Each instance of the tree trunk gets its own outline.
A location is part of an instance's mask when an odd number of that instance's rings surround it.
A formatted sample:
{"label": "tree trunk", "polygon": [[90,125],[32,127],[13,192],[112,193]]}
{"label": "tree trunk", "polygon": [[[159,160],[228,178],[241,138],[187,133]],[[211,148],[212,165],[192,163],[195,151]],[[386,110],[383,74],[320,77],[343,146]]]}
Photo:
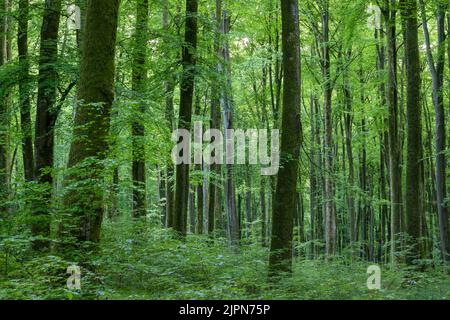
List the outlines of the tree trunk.
{"label": "tree trunk", "polygon": [[327,259],[336,253],[336,218],[333,204],[334,198],[334,189],[332,177],[333,166],[332,121],[332,87],[330,73],[330,60],[329,27],[329,4],[328,0],[325,0],[324,8],[322,14],[323,57],[323,73],[324,87],[325,139],[324,143],[325,155],[325,192],[324,196],[325,206],[325,229],[326,251]]}
{"label": "tree trunk", "polygon": [[421,93],[420,60],[418,38],[417,4],[416,0],[402,0],[400,3],[402,16],[405,26],[405,41],[407,88],[407,132],[408,136],[407,151],[407,159],[406,196],[405,200],[406,204],[406,221],[407,233],[411,237],[410,241],[411,251],[408,255],[406,262],[413,265],[415,259],[420,259],[420,250],[419,239],[421,235],[421,229],[422,203],[421,198],[422,183],[421,179],[422,173],[421,157],[422,143],[421,106]]}
{"label": "tree trunk", "polygon": [[[169,229],[173,227],[174,207],[174,200],[175,196],[174,189],[174,180],[173,182],[174,170],[173,164],[170,160],[167,165],[166,172],[166,225]],[[173,131],[174,127],[174,100],[173,102],[174,95],[175,83],[175,79],[171,73],[165,83],[165,117],[169,126]],[[162,21],[163,29],[168,33],[169,27],[169,15],[168,0],[163,0],[163,17]],[[166,44],[168,47],[171,45],[168,39]]]}
{"label": "tree trunk", "polygon": [[146,177],[145,154],[145,145],[144,141],[145,133],[144,125],[142,121],[145,111],[145,102],[147,71],[146,63],[147,51],[147,33],[149,16],[148,9],[148,0],[137,0],[136,5],[136,12],[135,39],[133,57],[132,80],[132,89],[138,102],[138,109],[133,113],[134,119],[132,126],[132,170],[133,192],[132,214],[135,219],[146,215]]}
{"label": "tree trunk", "polygon": [[389,166],[391,214],[390,220],[391,256],[391,263],[395,263],[395,256],[398,234],[401,230],[400,225],[402,199],[401,190],[402,172],[401,165],[401,150],[399,132],[399,118],[398,97],[397,74],[397,55],[396,32],[396,16],[397,12],[396,5],[396,0],[385,0],[384,14],[387,27],[388,66],[388,81],[387,90],[388,118],[389,126],[388,130],[389,150]]}
{"label": "tree trunk", "polygon": [[[0,86],[0,212],[5,212],[8,190],[8,128],[9,118],[6,100],[7,92]],[[7,27],[7,5],[6,0],[0,1],[1,18],[0,25],[0,67],[7,63],[7,39],[6,35]]]}
{"label": "tree trunk", "polygon": [[[196,60],[195,57],[195,52],[197,45],[197,20],[198,0],[186,0],[186,12],[185,35],[182,58],[183,72],[180,85],[180,105],[178,129],[183,129],[190,130],[191,126],[195,69]],[[186,234],[186,226],[189,186],[189,164],[179,164],[176,169],[176,187],[175,198],[174,223],[174,230],[183,238]]]}
{"label": "tree trunk", "polygon": [[[38,88],[37,104],[35,128],[35,166],[37,181],[42,184],[43,191],[42,198],[34,204],[32,227],[32,234],[36,237],[41,236],[46,237],[50,234],[49,206],[53,181],[52,172],[53,168],[54,136],[54,128],[57,117],[57,110],[55,110],[58,76],[56,68],[57,56],[57,44],[61,10],[61,0],[45,0],[44,14],[41,31],[39,65]],[[47,241],[34,241],[33,247],[36,249],[44,249],[48,245]]]}
{"label": "tree trunk", "polygon": [[301,135],[300,108],[301,98],[300,83],[300,52],[299,29],[298,0],[281,0],[282,18],[282,43],[284,78],[282,121],[281,144],[281,159],[285,159],[278,172],[276,189],[273,199],[272,228],[269,265],[269,275],[276,275],[281,271],[291,271],[292,262],[293,220],[296,208],[296,191],[298,175],[298,163],[301,145]]}
{"label": "tree trunk", "polygon": [[32,135],[32,127],[30,109],[30,80],[29,69],[28,46],[28,30],[29,8],[29,0],[19,0],[19,13],[18,26],[17,41],[19,60],[21,72],[19,83],[19,96],[20,112],[22,141],[22,154],[23,160],[25,181],[32,181],[34,178],[34,159]]}
{"label": "tree trunk", "polygon": [[[78,95],[79,104],[77,106],[74,123],[73,138],[70,148],[68,164],[69,173],[65,180],[69,189],[64,198],[64,204],[70,220],[60,226],[60,236],[68,235],[73,237],[78,244],[85,241],[98,242],[100,238],[100,231],[103,215],[103,195],[102,180],[103,162],[109,149],[108,142],[110,127],[111,108],[114,98],[115,52],[118,15],[120,0],[88,0],[87,6],[86,29],[81,66]],[[75,183],[77,189],[72,189]]]}
{"label": "tree trunk", "polygon": [[445,31],[445,14],[447,5],[437,4],[437,21],[438,43],[438,54],[436,64],[435,64],[432,52],[425,9],[425,5],[423,0],[419,0],[422,16],[422,25],[425,38],[428,66],[432,77],[433,99],[433,103],[435,111],[435,131],[436,159],[436,179],[437,211],[438,215],[441,253],[444,264],[448,259],[449,242],[448,235],[448,212],[445,204],[446,192],[446,158],[445,154],[446,144],[446,130],[444,104],[444,76],[446,36]]}
{"label": "tree trunk", "polygon": [[[239,245],[240,234],[239,223],[236,208],[236,199],[234,183],[233,162],[233,157],[230,158],[231,162],[229,164],[229,157],[233,155],[232,150],[228,150],[228,143],[235,145],[228,133],[228,131],[233,129],[233,106],[232,95],[231,74],[230,55],[228,42],[226,39],[221,50],[221,57],[223,60],[223,65],[219,64],[219,72],[224,76],[225,84],[222,88],[221,93],[220,104],[222,109],[223,121],[223,125],[225,132],[226,145],[227,145],[225,153],[226,162],[225,169],[225,188],[224,188],[228,227],[228,232],[230,244],[234,246]],[[226,10],[224,10],[222,14],[221,34],[224,38],[228,35],[230,28],[230,19]]]}

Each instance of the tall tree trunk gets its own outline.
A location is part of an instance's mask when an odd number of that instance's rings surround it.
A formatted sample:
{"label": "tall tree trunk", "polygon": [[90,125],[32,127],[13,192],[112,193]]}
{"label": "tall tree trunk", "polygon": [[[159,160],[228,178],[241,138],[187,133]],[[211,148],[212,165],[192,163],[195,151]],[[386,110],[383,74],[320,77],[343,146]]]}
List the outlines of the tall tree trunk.
{"label": "tall tree trunk", "polygon": [[[173,227],[174,207],[174,183],[173,179],[174,173],[174,168],[173,164],[170,160],[167,165],[166,172],[166,225],[169,229]],[[165,83],[165,117],[169,127],[172,131],[174,128],[174,100],[173,102],[174,95],[175,83],[175,79],[171,73]],[[163,13],[162,24],[163,28],[167,33],[169,30],[169,5],[168,0],[163,0]],[[169,40],[167,40],[166,46],[169,47],[170,45]]]}
{"label": "tall tree trunk", "polygon": [[325,205],[325,229],[326,251],[327,258],[334,255],[336,251],[336,218],[333,204],[334,198],[334,190],[332,174],[333,170],[333,155],[332,132],[333,128],[332,123],[332,87],[330,73],[330,59],[329,26],[329,1],[325,0],[322,15],[323,59],[324,100],[325,138],[324,144],[325,154],[325,193],[324,197]]}
{"label": "tall tree trunk", "polygon": [[407,119],[408,123],[407,128],[408,139],[407,148],[407,175],[406,180],[407,184],[406,191],[406,222],[407,232],[410,237],[411,251],[406,260],[408,264],[413,264],[415,259],[420,258],[420,250],[419,239],[421,235],[421,225],[420,221],[422,214],[422,203],[421,199],[422,181],[421,182],[422,170],[421,160],[422,140],[421,109],[421,93],[420,60],[418,38],[417,4],[416,0],[401,0],[400,4],[402,17],[405,25],[405,41],[407,88]]}
{"label": "tall tree trunk", "polygon": [[[98,242],[100,238],[100,233],[103,214],[103,192],[102,183],[104,166],[103,162],[109,149],[108,140],[110,129],[111,108],[114,98],[115,48],[119,8],[120,0],[88,0],[87,6],[86,29],[81,66],[78,95],[79,104],[77,105],[74,123],[73,138],[70,148],[68,164],[69,174],[65,179],[69,189],[64,198],[64,203],[69,220],[60,225],[60,236],[69,235],[79,244],[85,241]],[[73,189],[75,183],[77,188]],[[101,65],[98,61],[102,61]]]}
{"label": "tall tree trunk", "polygon": [[30,83],[28,49],[28,30],[29,8],[29,0],[19,0],[19,13],[17,39],[17,43],[21,75],[19,81],[19,96],[20,112],[22,141],[22,153],[24,169],[25,180],[29,182],[34,179],[34,159],[32,135],[32,127],[30,109]]}
{"label": "tall tree trunk", "polygon": [[[221,57],[223,60],[223,65],[219,64],[219,73],[223,74],[225,83],[221,91],[220,106],[221,104],[223,119],[223,124],[225,132],[226,145],[227,145],[225,153],[226,162],[225,169],[225,188],[224,188],[228,227],[228,234],[231,245],[236,246],[239,244],[240,235],[239,222],[236,209],[236,199],[234,181],[232,150],[228,150],[228,143],[234,146],[234,141],[230,140],[234,137],[228,135],[229,130],[233,130],[233,106],[232,95],[231,74],[230,55],[228,41],[225,40],[221,49]],[[227,11],[223,10],[222,16],[221,33],[224,38],[228,35],[230,28],[230,18],[228,15]],[[229,157],[231,161],[229,164]]]}
{"label": "tall tree trunk", "polygon": [[269,266],[269,273],[276,276],[279,271],[291,271],[292,262],[293,220],[296,208],[296,191],[298,175],[298,163],[301,145],[301,138],[300,105],[301,101],[300,62],[299,19],[297,0],[281,0],[282,22],[282,43],[284,78],[282,121],[281,144],[281,159],[285,159],[278,172],[276,190],[273,198],[272,227]]}
{"label": "tall tree trunk", "polygon": [[401,231],[400,226],[402,200],[401,189],[402,174],[401,163],[401,143],[399,135],[399,118],[398,97],[397,74],[397,55],[396,32],[396,14],[397,16],[396,0],[385,0],[384,13],[387,29],[388,66],[387,102],[388,106],[388,118],[389,126],[388,130],[389,150],[389,166],[391,214],[390,220],[391,256],[391,263],[395,263],[395,256],[398,234]]}
{"label": "tall tree trunk", "polygon": [[[215,227],[215,218],[218,214],[216,211],[217,206],[216,204],[218,200],[220,190],[217,187],[217,181],[220,176],[221,168],[219,164],[211,164],[211,177],[209,183],[210,188],[209,192],[208,211],[208,234],[212,239]],[[211,97],[210,128],[220,130],[220,97],[219,88],[217,85],[213,85],[211,91]],[[216,0],[215,5],[215,12],[213,16],[214,48],[214,52],[218,57],[220,54],[220,28],[222,17],[222,0]],[[217,63],[216,70],[218,73],[220,63]]]}
{"label": "tall tree trunk", "polygon": [[[8,109],[6,101],[7,92],[4,88],[0,87],[0,212],[4,213],[6,207],[6,203],[8,191],[8,124],[9,120]],[[0,26],[0,67],[7,63],[7,58],[7,0],[2,0],[0,3],[0,19],[1,17]]]}
{"label": "tall tree trunk", "polygon": [[148,9],[148,0],[137,0],[136,5],[136,14],[135,39],[133,56],[132,85],[132,89],[138,101],[138,108],[133,115],[135,118],[132,125],[132,170],[133,194],[132,213],[133,217],[143,217],[146,213],[146,177],[145,154],[145,145],[144,141],[145,131],[142,119],[145,112],[145,100],[147,72],[146,60],[147,54],[147,33],[149,16]]}
{"label": "tall tree trunk", "polygon": [[[352,143],[353,135],[352,130],[353,122],[352,99],[352,95],[349,81],[347,76],[345,73],[344,88],[344,102],[346,108],[344,116],[345,128],[345,141],[348,165],[349,170],[348,173],[348,183],[349,189],[347,192],[347,199],[349,221],[350,237],[350,241],[352,245],[356,240],[355,219],[356,221],[355,210],[354,192],[353,190],[355,186],[355,178],[353,156],[353,147]],[[351,55],[350,49],[347,54],[347,59],[350,59]]]}
{"label": "tall tree trunk", "polygon": [[310,252],[311,258],[314,258],[315,254],[315,246],[314,241],[316,240],[317,236],[316,226],[319,221],[317,218],[319,205],[318,202],[318,192],[316,167],[317,165],[316,152],[317,147],[315,144],[315,137],[317,128],[315,124],[316,120],[315,105],[315,98],[313,93],[311,93],[310,100],[310,121],[311,125],[310,146],[310,239],[311,243]]}
{"label": "tall tree trunk", "polygon": [[[183,68],[183,73],[181,78],[180,91],[180,105],[178,129],[183,129],[190,130],[191,126],[192,111],[195,74],[195,67],[196,61],[195,56],[195,52],[197,45],[197,22],[198,0],[186,0],[185,42],[183,46],[182,62]],[[189,185],[189,164],[179,164],[176,169],[176,187],[175,198],[174,223],[174,230],[183,238],[186,234],[186,226]]]}
{"label": "tall tree trunk", "polygon": [[[56,95],[58,76],[56,67],[57,57],[57,46],[61,9],[61,0],[46,0],[42,25],[41,32],[39,64],[38,89],[35,129],[35,166],[37,181],[42,184],[43,190],[42,199],[34,204],[32,227],[32,233],[34,237],[42,236],[47,237],[50,231],[49,210],[49,204],[51,196],[53,180],[52,173],[53,166],[54,138],[54,127],[57,119],[56,100]],[[35,249],[44,249],[49,243],[37,240],[33,245]]]}
{"label": "tall tree trunk", "polygon": [[424,1],[419,0],[422,16],[422,25],[425,38],[428,66],[432,77],[433,99],[433,103],[435,111],[435,131],[436,159],[436,180],[437,209],[438,215],[441,253],[443,261],[446,263],[448,259],[449,242],[448,235],[448,212],[445,204],[446,192],[446,158],[445,154],[446,144],[446,130],[444,104],[444,77],[445,55],[446,36],[445,31],[445,14],[448,4],[444,5],[437,2],[437,17],[438,47],[437,60],[435,64],[432,52]]}

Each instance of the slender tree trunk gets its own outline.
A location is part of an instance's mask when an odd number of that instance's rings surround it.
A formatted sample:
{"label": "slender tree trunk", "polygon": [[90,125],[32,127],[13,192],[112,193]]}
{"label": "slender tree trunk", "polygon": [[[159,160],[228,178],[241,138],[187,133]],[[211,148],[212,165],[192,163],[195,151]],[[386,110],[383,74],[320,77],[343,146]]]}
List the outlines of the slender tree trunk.
{"label": "slender tree trunk", "polygon": [[324,143],[325,155],[325,193],[324,197],[325,205],[325,229],[326,251],[327,259],[336,253],[336,218],[333,204],[334,198],[334,190],[332,174],[333,172],[333,155],[332,132],[333,128],[332,123],[332,87],[330,73],[330,60],[329,27],[329,4],[328,0],[325,0],[322,15],[323,56],[323,71],[324,87],[325,139]]}
{"label": "slender tree trunk", "polygon": [[[174,191],[174,183],[173,179],[174,175],[174,171],[173,162],[168,162],[166,170],[166,225],[169,229],[173,227],[174,209],[174,200],[175,196]],[[174,104],[173,97],[174,99],[175,80],[173,75],[169,75],[165,83],[165,117],[169,127],[173,130],[175,121],[174,120]],[[163,15],[162,22],[163,28],[167,33],[169,30],[169,15],[168,0],[163,0]],[[166,46],[169,47],[170,45],[169,40],[167,40]]]}
{"label": "slender tree trunk", "polygon": [[[6,101],[7,91],[0,85],[0,212],[2,213],[6,212],[6,203],[8,192],[8,124],[9,120],[8,109]],[[0,26],[0,67],[7,63],[7,38],[6,34],[7,28],[7,5],[6,0],[2,0],[0,3],[0,19],[1,17]]]}
{"label": "slender tree trunk", "polygon": [[311,244],[310,253],[312,258],[314,258],[315,252],[315,246],[314,242],[317,237],[316,225],[319,221],[317,220],[318,208],[318,195],[316,165],[317,167],[316,151],[317,147],[315,144],[315,137],[317,129],[315,125],[316,120],[315,105],[315,100],[313,92],[310,97],[310,120],[311,124],[310,147],[310,238]]}
{"label": "slender tree trunk", "polygon": [[446,130],[444,104],[444,76],[446,36],[445,31],[445,14],[448,4],[444,6],[443,4],[437,3],[437,21],[438,43],[438,51],[436,64],[435,64],[432,52],[424,1],[419,0],[422,16],[422,25],[424,32],[426,47],[428,66],[432,77],[433,99],[433,103],[435,111],[435,120],[436,170],[436,183],[437,209],[438,215],[441,253],[443,261],[446,263],[448,259],[449,242],[448,235],[448,215],[447,208],[445,204],[446,192],[446,158],[445,154],[446,144]]}
{"label": "slender tree trunk", "polygon": [[[197,20],[198,0],[186,0],[186,12],[185,35],[182,58],[183,72],[181,79],[180,90],[180,105],[178,129],[183,129],[190,130],[191,126],[192,111],[195,74],[195,67],[196,61],[195,56],[195,52],[197,45]],[[174,230],[183,238],[186,234],[186,226],[189,186],[189,164],[179,164],[176,169],[176,189],[175,196],[174,223]]]}
{"label": "slender tree trunk", "polygon": [[[233,104],[231,78],[231,74],[230,55],[228,42],[226,39],[221,49],[221,57],[223,60],[223,65],[219,64],[219,71],[224,77],[225,84],[222,88],[221,93],[220,104],[222,109],[223,121],[223,126],[225,133],[226,144],[227,146],[229,141],[233,146],[234,143],[228,133],[233,129]],[[224,188],[228,227],[228,234],[231,245],[235,246],[239,245],[240,234],[239,223],[236,210],[236,199],[234,183],[233,163],[233,157],[230,158],[231,162],[228,161],[229,156],[233,154],[232,151],[226,148],[225,155],[226,160],[225,171],[225,188]],[[224,38],[228,35],[230,28],[230,18],[228,15],[227,11],[224,10],[222,14],[221,33]]]}
{"label": "slender tree trunk", "polygon": [[22,153],[24,169],[25,181],[32,181],[34,178],[34,159],[32,135],[32,127],[30,109],[30,83],[28,49],[28,30],[29,8],[29,0],[19,0],[19,13],[18,26],[17,41],[19,60],[21,70],[21,74],[19,82],[19,97],[22,140]]}
{"label": "slender tree trunk", "polygon": [[252,202],[251,182],[251,178],[250,169],[251,168],[247,167],[246,178],[246,182],[245,203],[245,210],[246,216],[245,214],[246,228],[246,235],[247,239],[249,239],[251,235],[251,225],[252,221],[251,217],[252,205],[251,200]]}
{"label": "slender tree trunk", "polygon": [[385,0],[384,14],[387,28],[388,67],[387,102],[389,111],[388,115],[389,129],[388,127],[389,147],[389,164],[391,215],[390,219],[391,257],[391,263],[395,263],[395,256],[397,241],[397,234],[401,231],[400,224],[402,199],[401,190],[402,172],[401,165],[401,146],[399,134],[399,119],[398,96],[397,73],[397,55],[396,32],[396,14],[397,16],[396,0]]}
{"label": "slender tree trunk", "polygon": [[[68,164],[69,174],[65,179],[69,189],[65,196],[64,203],[70,221],[64,221],[60,226],[60,236],[68,235],[73,237],[78,245],[85,241],[98,242],[100,238],[100,233],[103,214],[103,193],[102,182],[103,162],[109,149],[108,140],[110,129],[111,108],[114,98],[115,48],[119,8],[120,0],[88,0],[87,6],[86,29],[81,66],[78,95],[79,104],[77,106],[74,123],[73,138],[70,148]],[[76,184],[77,188],[73,189],[72,184]],[[97,61],[102,61],[101,65]]]}
{"label": "slender tree trunk", "polygon": [[264,179],[260,179],[260,198],[261,218],[261,242],[263,247],[267,247],[267,212],[266,199],[265,184]]}
{"label": "slender tree trunk", "polygon": [[[38,88],[37,104],[35,128],[35,166],[37,181],[42,184],[43,190],[42,199],[34,204],[32,227],[32,234],[36,237],[41,236],[46,237],[50,234],[49,205],[51,197],[53,180],[52,173],[53,166],[54,138],[54,127],[57,119],[56,102],[56,95],[58,76],[56,67],[57,57],[57,46],[61,9],[61,0],[45,0],[44,14],[41,31],[39,65]],[[33,243],[34,249],[43,249],[47,247],[47,242],[38,240]]]}
{"label": "slender tree trunk", "polygon": [[132,170],[133,192],[132,215],[136,218],[145,216],[146,212],[146,176],[145,153],[145,145],[144,141],[145,133],[144,125],[142,119],[145,112],[145,101],[147,70],[146,64],[147,50],[147,33],[149,16],[148,9],[148,0],[137,0],[136,5],[136,14],[135,39],[133,56],[132,85],[132,90],[134,91],[136,98],[139,102],[138,107],[134,114],[135,118],[132,125]]}
{"label": "slender tree trunk", "polygon": [[422,140],[421,109],[421,93],[420,60],[418,38],[417,4],[416,0],[403,0],[400,2],[402,18],[405,24],[405,41],[407,88],[407,119],[408,123],[407,130],[408,135],[407,152],[407,159],[406,196],[405,200],[406,204],[406,222],[407,232],[410,237],[411,252],[407,257],[407,264],[413,264],[415,259],[420,258],[420,250],[419,239],[421,235],[421,225],[420,221],[422,214],[422,205],[421,198],[422,183],[421,179],[422,171],[422,158],[421,160]]}
{"label": "slender tree trunk", "polygon": [[[208,234],[212,239],[215,227],[215,218],[218,214],[216,211],[217,205],[216,205],[219,195],[220,190],[217,187],[217,181],[220,176],[221,169],[219,164],[211,164],[211,177],[209,181],[210,190],[209,190],[208,223]],[[220,129],[220,97],[218,85],[213,85],[211,91],[211,112],[210,129]],[[220,28],[222,17],[222,0],[216,0],[215,5],[215,13],[213,16],[214,47],[214,51],[219,57],[220,53]],[[216,69],[218,72],[220,64],[218,62]]]}
{"label": "slender tree trunk", "polygon": [[[347,192],[347,196],[350,234],[350,241],[352,245],[356,240],[355,220],[356,220],[355,212],[355,208],[354,193],[353,189],[355,186],[355,178],[353,156],[353,147],[352,143],[353,135],[352,130],[353,122],[352,99],[352,95],[350,85],[347,76],[344,82],[344,98],[346,109],[344,116],[345,128],[345,141],[348,165],[349,170],[348,173],[348,181],[349,189]],[[351,58],[350,57],[351,53],[350,50],[347,55],[347,59]]]}
{"label": "slender tree trunk", "polygon": [[293,220],[296,208],[296,191],[298,175],[298,163],[301,145],[301,138],[300,105],[301,101],[300,64],[299,17],[297,0],[281,0],[282,20],[282,43],[284,78],[282,121],[281,144],[281,156],[284,160],[278,172],[276,190],[273,198],[272,227],[269,266],[269,275],[276,275],[281,271],[291,271],[293,231]]}

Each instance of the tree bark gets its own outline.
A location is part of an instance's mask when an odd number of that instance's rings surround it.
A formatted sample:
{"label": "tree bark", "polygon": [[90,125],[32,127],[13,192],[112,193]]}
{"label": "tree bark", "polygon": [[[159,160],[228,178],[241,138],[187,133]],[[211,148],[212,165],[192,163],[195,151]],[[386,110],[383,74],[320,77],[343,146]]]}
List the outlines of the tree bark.
{"label": "tree bark", "polygon": [[[183,129],[190,130],[191,126],[192,110],[196,60],[195,57],[195,52],[197,45],[197,20],[198,0],[186,0],[186,12],[185,35],[182,58],[183,72],[181,79],[180,90],[180,105],[178,129]],[[176,186],[175,199],[174,222],[174,230],[183,238],[186,234],[186,227],[189,186],[189,164],[179,164],[176,169]]]}
{"label": "tree bark", "polygon": [[421,199],[422,193],[422,183],[421,179],[422,173],[422,161],[421,157],[422,153],[421,96],[420,60],[418,38],[417,4],[416,0],[401,0],[400,5],[405,28],[405,41],[407,88],[407,132],[408,136],[407,149],[407,175],[406,180],[407,184],[406,191],[406,222],[407,232],[410,238],[410,242],[411,250],[407,257],[406,262],[409,264],[414,264],[416,259],[420,259],[420,250],[419,239],[421,235],[421,229],[422,203]]}
{"label": "tree bark", "polygon": [[[174,168],[173,164],[170,160],[167,165],[166,172],[166,225],[169,229],[173,227],[174,207],[174,184],[173,180],[174,172]],[[174,101],[173,103],[175,84],[175,79],[171,73],[165,83],[165,117],[169,127],[172,131],[174,128]],[[162,25],[164,30],[168,33],[169,27],[169,15],[168,0],[163,0],[163,14]],[[170,44],[168,40],[166,44],[169,47]]]}
{"label": "tree bark", "polygon": [[401,150],[399,132],[399,118],[398,97],[397,74],[397,55],[396,32],[396,14],[397,16],[396,0],[385,0],[384,13],[387,29],[388,66],[387,100],[388,108],[388,118],[389,164],[391,215],[390,219],[391,247],[391,263],[395,263],[395,256],[398,234],[401,230],[400,226],[402,199],[401,191],[402,189],[401,183],[402,179],[401,158]]}
{"label": "tree bark", "polygon": [[[0,212],[6,212],[6,204],[8,192],[8,124],[9,120],[8,109],[6,101],[7,92],[2,88],[0,86]],[[6,34],[7,28],[7,4],[6,0],[0,1],[1,18],[0,25],[0,67],[7,63],[7,38]]]}
{"label": "tree bark", "polygon": [[138,102],[138,108],[133,115],[135,119],[132,124],[132,170],[133,192],[132,214],[135,219],[146,215],[146,176],[145,153],[145,142],[144,144],[145,130],[142,120],[145,110],[145,97],[146,91],[147,69],[146,63],[147,55],[147,33],[149,16],[148,9],[148,0],[137,0],[136,5],[136,14],[135,39],[133,57],[132,84],[132,88]]}
{"label": "tree bark", "polygon": [[[35,127],[35,166],[37,181],[43,186],[43,193],[40,199],[34,205],[32,227],[32,233],[34,237],[42,236],[47,237],[50,231],[49,210],[49,203],[51,198],[53,179],[52,174],[54,158],[54,127],[57,119],[56,100],[56,93],[58,80],[58,76],[56,67],[57,57],[57,45],[60,19],[61,9],[61,0],[46,0],[45,5],[41,33],[39,64],[38,88],[37,105]],[[36,240],[32,246],[36,249],[43,249],[48,246],[48,242]]]}
{"label": "tree bark", "polygon": [[21,74],[19,81],[19,98],[22,141],[22,154],[23,160],[25,181],[32,181],[34,178],[34,157],[32,135],[32,128],[30,108],[30,82],[28,48],[28,30],[29,8],[29,0],[19,0],[19,13],[17,39],[18,52]]}
{"label": "tree bark", "polygon": [[102,183],[104,166],[103,162],[109,149],[108,140],[110,129],[111,108],[114,98],[115,50],[119,5],[121,0],[88,0],[87,6],[86,27],[81,65],[77,105],[74,123],[73,138],[70,148],[68,164],[69,174],[66,178],[66,183],[68,190],[64,198],[64,203],[69,220],[60,225],[60,236],[68,235],[73,237],[77,245],[81,245],[84,241],[98,242],[100,238],[100,233],[103,216],[103,192]]}
{"label": "tree bark", "polygon": [[333,143],[332,132],[333,128],[332,123],[332,87],[330,73],[330,61],[329,16],[329,1],[325,0],[322,15],[323,58],[324,102],[325,142],[324,140],[325,162],[325,192],[324,196],[325,206],[325,229],[326,253],[327,259],[336,253],[336,217],[333,204],[334,198],[334,190],[332,174],[333,172]]}
{"label": "tree bark", "polygon": [[298,163],[301,145],[301,139],[300,104],[301,100],[300,63],[299,18],[297,0],[281,0],[282,22],[282,43],[284,78],[282,121],[281,144],[281,153],[280,158],[284,160],[278,172],[276,190],[273,198],[272,227],[269,266],[269,274],[273,276],[282,271],[290,272],[292,268],[293,220],[296,208],[296,191],[298,175]]}
{"label": "tree bark", "polygon": [[[219,64],[219,73],[224,76],[224,85],[222,88],[220,98],[220,105],[222,110],[223,122],[223,127],[225,131],[225,139],[229,141],[228,130],[233,130],[233,106],[232,95],[231,74],[230,55],[228,42],[226,39],[221,49],[221,57],[223,60],[223,64]],[[233,163],[228,163],[229,153],[230,150],[226,150],[225,153],[226,162],[225,169],[225,185],[224,189],[227,218],[228,233],[230,244],[234,246],[239,245],[240,234],[239,221],[237,216],[236,203],[236,197],[234,183]],[[230,28],[230,18],[226,10],[222,12],[221,34],[224,38],[228,35]]]}
{"label": "tree bark", "polygon": [[445,204],[446,192],[446,158],[445,154],[446,144],[446,130],[444,104],[444,77],[445,55],[446,36],[445,31],[445,14],[447,5],[438,3],[436,8],[438,41],[438,47],[437,60],[435,64],[432,52],[424,1],[419,0],[421,11],[423,29],[425,38],[428,66],[432,77],[433,99],[433,103],[435,111],[435,134],[436,156],[436,168],[435,175],[437,203],[437,211],[438,215],[441,253],[444,264],[448,259],[448,250],[449,246],[448,231],[448,215],[447,208]]}

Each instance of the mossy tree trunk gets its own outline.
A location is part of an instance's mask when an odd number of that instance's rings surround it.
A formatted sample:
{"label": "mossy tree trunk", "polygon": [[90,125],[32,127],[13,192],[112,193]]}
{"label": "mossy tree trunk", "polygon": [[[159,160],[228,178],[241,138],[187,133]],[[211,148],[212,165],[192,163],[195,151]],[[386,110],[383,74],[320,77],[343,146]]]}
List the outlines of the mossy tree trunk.
{"label": "mossy tree trunk", "polygon": [[272,228],[269,265],[269,271],[271,275],[276,275],[279,271],[291,271],[293,231],[293,221],[296,209],[296,191],[298,175],[298,164],[301,144],[300,99],[300,52],[299,29],[298,0],[281,0],[282,18],[282,43],[284,78],[282,121],[281,144],[281,155],[282,162],[278,173],[276,189],[273,199]]}
{"label": "mossy tree trunk", "polygon": [[103,162],[109,149],[108,140],[110,129],[110,123],[111,109],[114,98],[115,52],[118,15],[120,0],[88,0],[87,7],[86,26],[82,54],[77,106],[74,123],[73,138],[70,148],[68,165],[69,171],[66,181],[67,190],[64,201],[66,218],[60,226],[60,236],[70,236],[80,244],[85,241],[99,242],[100,236],[100,231],[103,215]]}
{"label": "mossy tree trunk", "polygon": [[138,110],[134,111],[133,116],[134,120],[132,126],[132,169],[133,191],[133,217],[143,217],[146,213],[146,185],[145,146],[144,139],[145,133],[144,124],[142,123],[145,110],[145,101],[147,70],[146,64],[147,50],[147,33],[149,16],[148,9],[148,0],[138,0],[136,3],[136,18],[135,41],[132,76],[132,88],[138,103]]}
{"label": "mossy tree trunk", "polygon": [[[40,36],[40,46],[38,88],[37,105],[35,127],[35,163],[36,177],[42,188],[42,194],[39,201],[34,202],[32,228],[32,234],[36,237],[48,237],[50,232],[50,220],[49,216],[51,196],[52,195],[54,151],[54,128],[57,119],[56,100],[58,80],[57,66],[58,44],[58,35],[60,22],[61,8],[61,0],[46,0]],[[34,249],[45,249],[48,245],[48,241],[42,241],[38,240],[34,242]]]}
{"label": "mossy tree trunk", "polygon": [[420,257],[421,217],[422,217],[422,161],[421,157],[422,153],[422,136],[421,113],[421,78],[420,74],[421,70],[418,37],[417,0],[401,0],[400,4],[401,13],[404,24],[404,37],[406,61],[407,91],[406,103],[407,107],[407,165],[406,188],[406,230],[410,239],[410,251],[405,262],[412,264]]}

